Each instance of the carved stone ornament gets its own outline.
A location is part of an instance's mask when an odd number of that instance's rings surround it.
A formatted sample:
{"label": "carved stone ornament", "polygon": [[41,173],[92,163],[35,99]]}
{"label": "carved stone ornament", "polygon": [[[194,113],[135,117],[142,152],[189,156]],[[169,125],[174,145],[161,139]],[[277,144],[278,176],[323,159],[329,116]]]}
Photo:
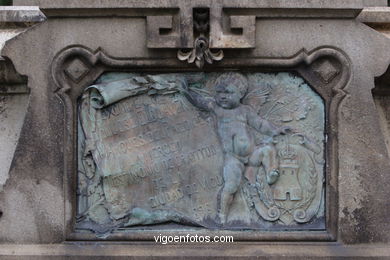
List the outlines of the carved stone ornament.
{"label": "carved stone ornament", "polygon": [[324,105],[322,99],[300,78],[287,73],[272,74],[254,73],[245,74],[225,72],[206,74],[201,73],[171,74],[161,74],[113,73],[102,76],[95,85],[88,87],[80,100],[79,113],[79,143],[78,208],[79,229],[87,228],[99,232],[125,227],[173,222],[213,228],[233,229],[242,228],[260,229],[282,226],[293,227],[298,223],[306,223],[314,218],[320,223],[324,215],[323,204],[324,154]]}
{"label": "carved stone ornament", "polygon": [[209,44],[207,38],[206,38],[202,36],[197,38],[194,43],[195,47],[194,49],[187,52],[180,50],[178,52],[178,59],[182,61],[188,60],[186,61],[189,63],[194,63],[194,61],[198,68],[202,68],[206,61],[209,65],[213,63],[213,61],[217,61],[222,60],[223,56],[223,52],[224,51],[220,50],[216,53],[213,53],[209,48]]}
{"label": "carved stone ornament", "polygon": [[[334,215],[334,198],[328,187],[334,187],[336,178],[331,178],[332,182],[325,182],[327,176],[337,175],[337,139],[333,138],[337,130],[337,108],[345,93],[343,89],[350,76],[348,61],[342,53],[330,48],[321,48],[311,52],[302,51],[288,59],[226,59],[219,64],[220,72],[180,72],[181,65],[176,60],[124,59],[111,58],[100,49],[94,52],[79,45],[60,52],[53,63],[52,72],[58,87],[56,91],[68,107],[65,120],[69,122],[65,142],[66,151],[65,155],[66,185],[77,204],[67,209],[72,217],[69,228],[73,238],[79,237],[79,232],[93,231],[98,237],[111,237],[124,231],[131,238],[131,230],[141,228],[149,230],[178,226],[230,230],[263,230],[274,232],[281,230],[324,231]],[[277,68],[274,74],[250,71],[229,72],[230,62],[236,66]],[[326,84],[318,73],[327,59],[337,72]],[[287,72],[276,72],[282,68],[296,68],[300,75]],[[172,72],[157,73],[156,68],[170,68]],[[153,68],[153,72],[139,72],[141,68]],[[330,236],[325,232],[324,239]],[[122,72],[103,72],[117,70]]]}
{"label": "carved stone ornament", "polygon": [[[224,24],[224,14],[221,7],[215,6],[199,8],[190,5],[181,7],[181,11],[178,17],[166,16],[147,16],[147,39],[149,48],[179,48],[177,56],[179,60],[191,63],[195,63],[198,68],[203,68],[205,63],[211,64],[215,61],[219,61],[223,59],[223,52],[221,48],[229,49],[230,48],[255,48],[255,16],[250,15],[246,16],[232,16],[228,17],[228,23]],[[228,33],[224,33],[223,27],[229,27]],[[212,52],[212,48],[219,49]],[[181,49],[191,49],[189,50],[179,50]]]}

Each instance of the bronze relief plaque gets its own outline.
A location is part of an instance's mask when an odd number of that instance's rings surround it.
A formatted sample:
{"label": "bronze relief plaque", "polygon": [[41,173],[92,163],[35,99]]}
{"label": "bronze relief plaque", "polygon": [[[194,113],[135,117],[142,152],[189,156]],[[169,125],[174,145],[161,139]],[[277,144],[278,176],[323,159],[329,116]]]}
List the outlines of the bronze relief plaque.
{"label": "bronze relief plaque", "polygon": [[116,232],[125,232],[137,228],[170,227],[174,222],[183,228],[196,226],[211,229],[243,230],[325,230],[324,196],[325,106],[321,97],[300,77],[290,73],[247,73],[227,72],[197,73],[157,73],[105,73],[94,84],[87,88],[79,99],[78,120],[78,184],[77,230],[91,230],[101,236]]}

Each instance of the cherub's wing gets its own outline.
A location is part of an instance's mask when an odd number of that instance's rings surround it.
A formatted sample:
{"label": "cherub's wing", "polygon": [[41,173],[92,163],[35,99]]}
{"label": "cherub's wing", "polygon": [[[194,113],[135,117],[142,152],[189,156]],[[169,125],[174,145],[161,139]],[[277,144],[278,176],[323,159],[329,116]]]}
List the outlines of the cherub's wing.
{"label": "cherub's wing", "polygon": [[249,105],[254,108],[255,108],[256,112],[259,108],[261,106],[267,102],[271,91],[271,87],[267,85],[259,85],[254,88],[248,92],[244,98],[242,99],[242,103],[245,104]]}

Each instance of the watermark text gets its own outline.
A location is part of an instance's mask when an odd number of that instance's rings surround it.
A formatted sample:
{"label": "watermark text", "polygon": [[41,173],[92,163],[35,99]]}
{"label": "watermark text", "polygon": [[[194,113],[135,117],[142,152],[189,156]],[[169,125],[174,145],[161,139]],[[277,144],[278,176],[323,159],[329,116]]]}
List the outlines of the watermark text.
{"label": "watermark text", "polygon": [[233,236],[229,236],[227,235],[223,236],[219,236],[197,235],[198,234],[192,235],[189,234],[185,235],[165,235],[159,234],[158,236],[154,236],[155,243],[159,243],[165,245],[171,243],[231,243],[235,242]]}

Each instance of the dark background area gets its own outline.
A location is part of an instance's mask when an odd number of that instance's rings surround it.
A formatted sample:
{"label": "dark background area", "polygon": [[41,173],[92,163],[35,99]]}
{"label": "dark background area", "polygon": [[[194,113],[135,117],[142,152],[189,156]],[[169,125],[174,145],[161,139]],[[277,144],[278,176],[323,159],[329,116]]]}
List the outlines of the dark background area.
{"label": "dark background area", "polygon": [[12,5],[12,0],[0,0],[0,5]]}

